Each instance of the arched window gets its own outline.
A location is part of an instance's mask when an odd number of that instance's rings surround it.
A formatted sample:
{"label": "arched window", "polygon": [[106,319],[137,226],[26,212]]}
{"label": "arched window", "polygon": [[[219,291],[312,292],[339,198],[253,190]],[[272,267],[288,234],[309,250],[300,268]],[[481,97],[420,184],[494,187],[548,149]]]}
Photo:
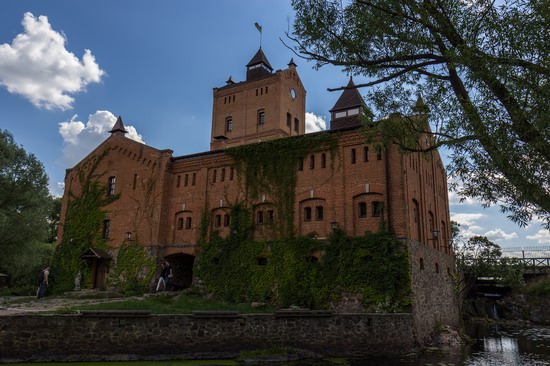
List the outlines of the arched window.
{"label": "arched window", "polygon": [[258,111],[258,125],[262,125],[265,124],[265,111],[263,109]]}

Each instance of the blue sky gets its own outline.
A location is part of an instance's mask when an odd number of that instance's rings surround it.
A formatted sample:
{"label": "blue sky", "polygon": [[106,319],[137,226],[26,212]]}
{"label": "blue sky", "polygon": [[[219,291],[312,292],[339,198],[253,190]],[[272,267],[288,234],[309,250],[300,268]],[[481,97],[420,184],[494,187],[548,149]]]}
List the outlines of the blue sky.
{"label": "blue sky", "polygon": [[[121,115],[134,138],[160,149],[171,148],[176,156],[209,150],[212,103],[212,88],[224,85],[230,74],[236,82],[245,79],[245,66],[259,48],[259,34],[254,25],[256,21],[263,26],[262,47],[274,69],[283,69],[294,55],[279,41],[292,26],[294,14],[289,0],[191,0],[187,1],[163,0],[106,0],[84,1],[62,0],[50,1],[3,0],[0,4],[0,128],[10,130],[17,142],[43,162],[50,179],[50,188],[53,194],[61,194],[65,169],[71,167],[106,137],[115,117]],[[528,228],[519,228],[500,214],[497,208],[483,209],[475,202],[469,200],[459,204],[456,195],[450,194],[452,219],[461,223],[466,235],[478,234],[487,236],[502,246],[533,246],[550,244],[550,233],[535,222]],[[301,78],[307,91],[306,107],[310,132],[322,128],[340,93],[330,93],[325,89],[347,84],[348,78],[340,69],[329,65],[315,71],[311,63],[295,58]]]}

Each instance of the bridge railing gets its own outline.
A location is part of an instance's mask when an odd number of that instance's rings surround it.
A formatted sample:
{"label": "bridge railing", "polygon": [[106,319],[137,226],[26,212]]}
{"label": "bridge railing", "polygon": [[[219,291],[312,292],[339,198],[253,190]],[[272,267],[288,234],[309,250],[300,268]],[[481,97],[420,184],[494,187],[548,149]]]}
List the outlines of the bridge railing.
{"label": "bridge railing", "polygon": [[502,257],[507,258],[535,259],[539,259],[550,258],[550,246],[528,246],[524,247],[513,247],[501,248],[502,253]]}

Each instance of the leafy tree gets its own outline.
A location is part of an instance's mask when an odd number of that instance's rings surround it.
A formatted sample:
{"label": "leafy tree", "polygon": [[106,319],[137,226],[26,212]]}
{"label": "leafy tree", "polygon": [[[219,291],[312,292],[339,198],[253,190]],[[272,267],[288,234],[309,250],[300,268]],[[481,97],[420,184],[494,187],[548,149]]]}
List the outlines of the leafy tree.
{"label": "leafy tree", "polygon": [[[524,227],[536,214],[541,217],[546,228],[550,229],[550,131],[548,107],[550,103],[550,38],[548,34],[550,8],[545,0],[462,1],[448,0],[352,0],[344,4],[338,0],[293,0],[296,16],[293,35],[289,35],[297,54],[316,63],[317,68],[327,64],[342,66],[347,73],[369,77],[370,81],[357,87],[373,87],[368,94],[380,117],[399,111],[408,122],[397,119],[383,119],[375,126],[389,139],[397,141],[405,151],[425,151],[447,145],[452,152],[449,168],[451,175],[464,184],[453,186],[461,195],[479,199],[486,205],[499,204],[501,209],[513,221]],[[414,117],[415,113],[427,114],[433,130],[428,144],[419,144],[419,136],[426,131],[423,119]],[[423,95],[426,105],[420,98],[414,107],[412,102],[419,94]]]}
{"label": "leafy tree", "polygon": [[22,258],[29,256],[40,256],[41,249],[37,249],[37,243],[45,241],[48,227],[47,218],[51,200],[48,191],[48,178],[42,165],[33,154],[28,154],[21,146],[17,145],[11,133],[7,131],[0,131],[0,271],[5,271],[12,277],[24,277],[18,265],[22,263]]}
{"label": "leafy tree", "polygon": [[484,236],[474,236],[465,241],[461,240],[455,241],[455,251],[457,258],[457,271],[455,275],[455,280],[458,294],[462,296],[473,286],[478,277],[493,277],[500,283],[512,287],[517,287],[523,284],[522,269],[522,265],[515,259],[502,257],[501,247]]}
{"label": "leafy tree", "polygon": [[47,219],[48,223],[48,234],[47,243],[56,243],[57,239],[57,233],[60,221],[61,203],[62,205],[61,197],[56,197],[52,199],[50,208]]}

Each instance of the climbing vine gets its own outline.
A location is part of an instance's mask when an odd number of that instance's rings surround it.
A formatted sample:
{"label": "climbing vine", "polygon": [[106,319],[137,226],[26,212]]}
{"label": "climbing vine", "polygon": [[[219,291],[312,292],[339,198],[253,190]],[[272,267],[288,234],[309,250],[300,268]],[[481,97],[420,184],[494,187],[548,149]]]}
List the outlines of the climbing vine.
{"label": "climbing vine", "polygon": [[143,293],[151,282],[155,274],[156,268],[156,258],[150,255],[145,247],[135,242],[123,244],[119,249],[116,260],[116,266],[110,278],[110,283],[112,287],[122,290],[126,294],[131,295]]}
{"label": "climbing vine", "polygon": [[108,149],[91,159],[91,164],[76,168],[75,174],[81,190],[77,195],[71,190],[68,198],[62,242],[55,250],[51,270],[51,288],[54,293],[60,293],[72,290],[74,286],[74,280],[78,272],[83,273],[82,282],[85,288],[92,283],[92,271],[79,257],[85,250],[91,247],[102,249],[107,249],[107,244],[103,238],[100,229],[106,217],[105,206],[118,199],[120,195],[106,195],[106,186],[99,181],[106,173],[96,171],[101,161],[108,155]]}
{"label": "climbing vine", "polygon": [[[252,225],[250,212],[240,204],[233,207],[231,214],[233,226],[230,235],[224,239],[214,234],[210,241],[203,244],[197,265],[197,274],[205,283],[208,289],[224,300],[236,302],[249,302],[256,301],[265,302],[278,306],[296,305],[320,309],[328,307],[330,301],[345,292],[362,294],[364,305],[371,306],[388,302],[392,304],[394,311],[405,309],[409,304],[410,279],[407,253],[398,242],[394,234],[384,230],[378,233],[370,233],[361,237],[350,237],[340,232],[334,233],[326,242],[307,237],[279,238],[273,241],[255,241],[250,239],[250,232]],[[312,255],[314,253],[324,253],[320,261],[314,261]]]}
{"label": "climbing vine", "polygon": [[274,202],[275,208],[279,219],[276,224],[276,231],[279,237],[292,237],[294,233],[293,225],[294,217],[295,190],[296,186],[298,165],[309,153],[317,149],[329,149],[331,153],[331,161],[333,161],[336,150],[336,139],[328,133],[321,133],[314,135],[306,135],[272,140],[256,144],[248,144],[224,150],[234,159],[240,184],[244,186],[246,196],[250,202],[257,201],[262,194],[268,195]]}

